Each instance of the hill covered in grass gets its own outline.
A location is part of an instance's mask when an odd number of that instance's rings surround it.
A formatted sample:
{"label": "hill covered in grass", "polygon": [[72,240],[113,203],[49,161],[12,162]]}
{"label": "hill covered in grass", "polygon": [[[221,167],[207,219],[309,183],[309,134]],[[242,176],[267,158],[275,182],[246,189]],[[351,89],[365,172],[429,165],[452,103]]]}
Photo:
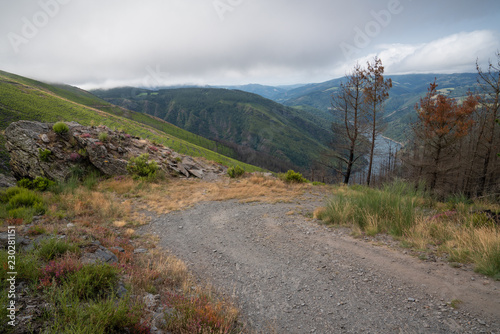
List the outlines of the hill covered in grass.
{"label": "hill covered in grass", "polygon": [[107,101],[125,108],[153,116],[167,121],[193,133],[221,142],[234,144],[252,149],[258,154],[262,153],[270,157],[278,158],[289,165],[304,168],[308,168],[330,141],[331,134],[329,130],[329,124],[315,115],[303,110],[287,107],[258,95],[238,90],[234,90],[210,88],[191,88],[167,89],[155,91],[128,87],[106,90],[98,90],[92,92]]}
{"label": "hill covered in grass", "polygon": [[[51,85],[5,72],[0,71],[0,130],[4,130],[10,123],[20,120],[29,120],[45,122],[74,121],[86,126],[103,124],[112,129],[122,130],[130,134],[160,143],[182,154],[206,158],[230,166],[240,164],[248,171],[262,170],[251,165],[241,163],[229,157],[236,155],[233,150],[194,134],[161,120],[115,106],[87,92],[74,87],[63,85]],[[0,142],[0,169],[6,170],[8,157],[4,148],[5,138],[1,135]],[[219,150],[228,156],[212,151]]]}

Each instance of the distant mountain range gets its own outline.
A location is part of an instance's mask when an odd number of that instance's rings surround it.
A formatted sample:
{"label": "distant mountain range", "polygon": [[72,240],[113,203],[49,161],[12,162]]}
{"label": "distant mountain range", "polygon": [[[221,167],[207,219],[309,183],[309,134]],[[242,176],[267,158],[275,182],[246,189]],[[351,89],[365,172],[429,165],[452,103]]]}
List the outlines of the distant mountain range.
{"label": "distant mountain range", "polygon": [[254,151],[248,156],[241,155],[237,157],[249,163],[265,166],[266,160],[273,160],[272,164],[283,169],[290,167],[306,169],[318,158],[322,151],[326,149],[332,135],[329,129],[330,123],[304,109],[288,107],[256,94],[243,91],[217,88],[191,88],[163,89],[155,91],[127,87],[107,90],[96,90],[91,92],[110,103],[159,118],[193,133],[228,145],[235,144],[242,148],[247,148]]}
{"label": "distant mountain range", "polygon": [[[385,76],[392,79],[393,86],[389,93],[389,98],[386,103],[385,109],[386,121],[388,125],[385,135],[399,141],[403,141],[407,139],[405,130],[415,114],[415,106],[421,97],[425,95],[430,84],[436,79],[439,92],[458,99],[464,98],[469,90],[473,91],[477,86],[477,73],[461,73],[459,74],[414,74]],[[304,108],[309,106],[309,111],[326,120],[332,120],[333,118],[329,111],[331,106],[331,95],[345,78],[338,78],[328,81],[315,84],[309,84],[289,89],[267,86],[252,85],[246,86],[235,86],[235,88],[252,92],[269,98],[284,105]]]}
{"label": "distant mountain range", "polygon": [[[385,112],[387,125],[385,135],[395,140],[404,142],[408,138],[405,130],[415,114],[415,106],[421,97],[425,95],[430,84],[436,79],[439,92],[458,99],[464,98],[469,90],[474,91],[477,86],[477,73],[460,73],[458,74],[424,74],[386,75],[393,80],[393,86],[389,93],[389,98],[386,102]],[[338,78],[320,83],[291,85],[287,86],[273,86],[256,84],[225,86],[218,86],[213,88],[224,88],[232,90],[239,90],[255,94],[287,106],[293,107],[313,115],[324,122],[330,122],[335,119],[330,112],[331,100],[331,95],[345,78]],[[165,87],[160,90],[170,89],[179,87]],[[208,86],[204,88],[212,88]]]}
{"label": "distant mountain range", "polygon": [[[317,84],[282,86],[275,87],[255,84],[222,88],[199,87],[151,90],[129,87],[88,92],[72,86],[48,84],[0,71],[0,129],[4,129],[10,122],[21,119],[45,121],[74,120],[85,125],[100,124],[127,129],[130,133],[156,140],[182,153],[205,157],[232,165],[237,160],[248,163],[247,170],[256,170],[254,165],[275,171],[291,169],[309,170],[335,136],[330,129],[334,117],[330,111],[331,95],[344,79],[340,78]],[[389,76],[394,82],[386,106],[386,119],[388,126],[385,135],[398,141],[406,141],[408,125],[415,113],[414,106],[427,91],[430,83],[436,78],[439,92],[461,100],[469,90],[474,90],[477,86],[475,73],[459,74],[417,74]],[[2,143],[5,139],[0,136],[0,170],[7,159],[1,149]]]}

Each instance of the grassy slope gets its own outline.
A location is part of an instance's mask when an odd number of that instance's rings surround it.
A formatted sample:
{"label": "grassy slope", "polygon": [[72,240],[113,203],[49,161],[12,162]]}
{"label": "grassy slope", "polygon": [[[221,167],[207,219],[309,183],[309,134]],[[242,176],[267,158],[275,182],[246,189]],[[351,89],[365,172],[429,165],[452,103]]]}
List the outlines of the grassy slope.
{"label": "grassy slope", "polygon": [[136,111],[155,116],[177,125],[185,129],[208,138],[217,138],[248,146],[259,151],[269,153],[285,160],[289,160],[299,166],[305,167],[318,156],[319,152],[329,140],[330,134],[320,119],[302,111],[284,106],[255,94],[235,90],[198,88],[189,88],[162,90],[156,92],[131,88],[120,88],[106,91],[94,91],[95,94],[111,102]]}
{"label": "grassy slope", "polygon": [[[155,125],[160,131],[149,125],[142,124],[118,115],[121,112],[116,111],[112,114],[83,104],[91,104],[97,101],[90,93],[82,93],[61,88],[61,86],[53,86],[0,71],[0,129],[4,129],[12,122],[19,120],[32,120],[48,122],[65,121],[76,121],[83,125],[102,124],[114,129],[122,129],[130,134],[150,139],[163,144],[180,153],[195,156],[199,156],[231,166],[238,164],[243,166],[248,171],[262,170],[252,165],[246,165],[170,134],[166,133],[173,128],[184,137],[190,137],[187,132],[162,122]],[[144,115],[134,115],[138,120]],[[108,104],[106,108],[113,109],[112,105]],[[149,124],[154,125],[152,121],[148,120]],[[128,112],[121,109],[122,114]],[[70,99],[78,101],[73,103]]]}

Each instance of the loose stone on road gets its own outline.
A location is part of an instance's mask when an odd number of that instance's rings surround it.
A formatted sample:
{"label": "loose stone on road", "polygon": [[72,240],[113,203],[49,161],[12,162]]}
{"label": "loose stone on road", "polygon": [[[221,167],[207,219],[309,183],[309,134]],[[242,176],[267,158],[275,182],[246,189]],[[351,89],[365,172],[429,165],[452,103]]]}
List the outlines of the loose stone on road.
{"label": "loose stone on road", "polygon": [[[188,209],[154,217],[150,223],[142,229],[142,233],[151,233],[159,237],[159,244],[186,262],[194,274],[202,281],[211,283],[223,293],[233,296],[241,309],[243,319],[253,331],[265,333],[479,333],[500,332],[500,284],[468,270],[452,268],[444,263],[424,262],[398,251],[350,237],[345,228],[329,228],[309,220],[297,212],[310,212],[321,202],[308,201],[270,204],[257,202],[244,204],[236,201],[202,202]],[[453,300],[463,301],[456,310],[449,304]]]}

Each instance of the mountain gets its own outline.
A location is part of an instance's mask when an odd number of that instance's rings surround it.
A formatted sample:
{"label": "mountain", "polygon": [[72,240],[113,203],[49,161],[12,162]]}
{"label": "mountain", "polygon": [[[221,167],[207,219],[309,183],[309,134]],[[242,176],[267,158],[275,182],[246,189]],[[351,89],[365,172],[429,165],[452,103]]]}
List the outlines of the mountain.
{"label": "mountain", "polygon": [[[257,171],[262,169],[236,161],[227,156],[237,156],[233,149],[189,132],[162,120],[113,105],[88,92],[75,87],[64,85],[54,85],[41,82],[9,73],[0,71],[0,130],[4,130],[11,122],[22,120],[29,120],[45,122],[68,121],[75,121],[83,125],[105,125],[113,129],[121,129],[130,134],[155,141],[171,148],[179,153],[202,157],[231,166],[239,164],[248,171]],[[0,170],[7,170],[8,157],[4,147],[6,138],[0,134]],[[217,150],[228,155],[219,154],[213,150]]]}
{"label": "mountain", "polygon": [[280,96],[286,93],[289,89],[283,87],[269,86],[257,84],[246,84],[248,85],[228,86],[218,86],[214,88],[223,88],[233,90],[239,90],[247,92],[256,94],[269,99],[274,100]]}
{"label": "mountain", "polygon": [[268,159],[272,157],[283,162],[283,167],[297,167],[305,169],[310,167],[330,140],[329,123],[310,112],[309,108],[295,108],[287,107],[258,95],[238,90],[210,88],[192,88],[170,89],[154,91],[134,88],[119,88],[107,90],[97,90],[92,93],[111,103],[136,111],[154,116],[169,122],[189,131],[210,139],[225,143],[231,143],[254,150],[254,154],[266,154]]}
{"label": "mountain", "polygon": [[[398,75],[386,76],[392,79],[393,86],[389,93],[389,97],[386,103],[385,109],[386,121],[388,125],[385,134],[387,136],[398,141],[406,141],[406,130],[415,115],[415,106],[419,101],[420,97],[424,96],[427,92],[430,83],[436,79],[439,93],[459,99],[464,98],[469,90],[473,91],[477,86],[477,73],[462,73],[460,74],[418,74]],[[288,106],[313,108],[321,111],[324,118],[328,114],[331,106],[331,95],[345,78],[336,79],[316,84],[310,84],[289,90],[281,95],[276,97],[276,100]]]}

